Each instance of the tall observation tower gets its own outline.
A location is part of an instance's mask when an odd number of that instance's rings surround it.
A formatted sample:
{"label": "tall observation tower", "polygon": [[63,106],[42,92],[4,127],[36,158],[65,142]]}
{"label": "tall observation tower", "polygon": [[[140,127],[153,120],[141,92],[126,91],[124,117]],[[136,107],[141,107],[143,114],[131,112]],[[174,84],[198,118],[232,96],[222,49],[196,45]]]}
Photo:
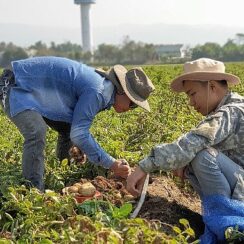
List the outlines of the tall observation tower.
{"label": "tall observation tower", "polygon": [[82,40],[82,44],[84,52],[89,52],[93,53],[93,40],[91,28],[91,21],[90,14],[91,4],[95,4],[96,2],[96,0],[74,0],[74,3],[80,5],[81,19],[81,26]]}

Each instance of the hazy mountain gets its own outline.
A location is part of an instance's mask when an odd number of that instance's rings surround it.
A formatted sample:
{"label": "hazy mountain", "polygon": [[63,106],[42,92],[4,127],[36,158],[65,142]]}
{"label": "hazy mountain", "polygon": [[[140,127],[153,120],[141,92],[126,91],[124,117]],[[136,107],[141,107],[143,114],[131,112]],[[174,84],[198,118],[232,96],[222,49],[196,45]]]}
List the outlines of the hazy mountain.
{"label": "hazy mountain", "polygon": [[134,25],[128,24],[115,27],[107,27],[95,29],[95,35],[94,35],[98,42],[109,42],[107,43],[121,42],[123,36],[129,35],[132,40],[142,41],[148,43],[160,44],[179,43],[195,45],[198,44],[202,44],[208,42],[215,42],[220,44],[224,44],[228,39],[233,39],[236,33],[244,33],[244,28],[238,27],[228,27],[213,25],[186,25],[164,24],[142,25]]}
{"label": "hazy mountain", "polygon": [[[206,42],[216,42],[223,45],[229,38],[234,38],[236,33],[244,33],[244,27],[228,27],[213,25],[192,25],[160,24],[146,25],[124,24],[113,27],[103,26],[105,27],[98,27],[93,29],[94,39],[94,44],[97,45],[103,43],[118,44],[122,42],[123,38],[127,35],[133,40],[137,41],[141,41],[146,43],[163,44],[181,43],[194,45],[197,44],[202,44]],[[10,42],[11,41],[16,44],[22,46],[28,46],[40,40],[48,44],[52,41],[58,43],[68,41],[75,43],[80,43],[80,28],[59,28],[27,25],[21,24],[0,24],[0,41]]]}

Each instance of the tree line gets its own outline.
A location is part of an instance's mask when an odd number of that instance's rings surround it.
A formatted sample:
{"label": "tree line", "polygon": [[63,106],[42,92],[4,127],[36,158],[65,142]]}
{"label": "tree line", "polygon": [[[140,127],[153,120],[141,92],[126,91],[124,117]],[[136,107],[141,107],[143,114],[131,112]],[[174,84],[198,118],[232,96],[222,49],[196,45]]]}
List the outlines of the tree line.
{"label": "tree line", "polygon": [[51,42],[49,46],[41,41],[39,41],[32,45],[27,48],[23,48],[10,43],[0,42],[0,66],[5,67],[9,65],[12,60],[22,59],[24,58],[36,56],[57,56],[66,57],[75,60],[83,62],[96,64],[107,65],[111,65],[116,63],[127,64],[143,64],[156,61],[155,59],[157,58],[153,44],[147,44],[140,42],[136,42],[127,38],[126,38],[121,45],[100,44],[94,52],[93,55],[88,52],[83,52],[82,48],[80,45],[69,42],[58,44]]}
{"label": "tree line", "polygon": [[240,61],[244,61],[244,45],[237,45],[233,40],[229,40],[222,46],[218,45],[220,44],[214,43],[205,43],[205,44],[201,46],[199,45],[192,49],[192,59],[196,59],[202,57],[212,58],[215,59],[227,62],[233,61],[232,62]]}
{"label": "tree line", "polygon": [[21,59],[34,56],[60,56],[95,65],[112,65],[116,63],[125,64],[147,64],[172,63],[182,63],[187,60],[196,59],[202,57],[206,57],[224,61],[244,61],[244,34],[236,34],[237,40],[230,39],[223,45],[208,42],[203,45],[198,45],[188,50],[188,55],[184,58],[180,57],[163,57],[157,52],[156,45],[133,41],[127,36],[120,45],[104,44],[100,44],[92,54],[88,52],[83,52],[82,48],[80,45],[69,42],[58,44],[52,42],[48,45],[40,41],[26,48],[19,47],[12,43],[0,42],[0,66],[5,67],[9,65],[12,60]]}

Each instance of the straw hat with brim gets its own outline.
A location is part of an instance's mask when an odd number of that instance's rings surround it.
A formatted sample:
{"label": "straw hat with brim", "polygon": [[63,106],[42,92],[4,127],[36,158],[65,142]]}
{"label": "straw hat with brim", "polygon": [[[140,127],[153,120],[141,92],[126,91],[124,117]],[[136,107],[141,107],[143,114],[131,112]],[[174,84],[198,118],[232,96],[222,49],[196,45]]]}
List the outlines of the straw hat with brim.
{"label": "straw hat with brim", "polygon": [[201,58],[190,62],[186,62],[184,65],[184,69],[183,74],[172,80],[171,85],[171,89],[176,92],[183,92],[184,90],[183,82],[187,80],[198,81],[202,81],[204,82],[214,80],[218,81],[219,80],[226,80],[229,86],[230,85],[235,85],[239,83],[240,81],[239,77],[236,76],[228,73],[225,73],[225,66],[223,62],[218,61],[211,59],[205,58]]}
{"label": "straw hat with brim", "polygon": [[141,67],[134,68],[127,71],[127,70],[124,66],[120,65],[116,65],[108,71],[104,71],[100,69],[96,69],[96,72],[110,80],[116,86],[118,94],[119,93],[120,94],[124,92],[129,98],[134,103],[148,111],[150,111],[150,107],[148,102],[147,99],[148,98],[150,94],[155,88],[151,81],[144,72]]}
{"label": "straw hat with brim", "polygon": [[117,92],[119,94],[123,94],[124,92],[122,87],[114,71],[114,68],[110,68],[109,70],[105,71],[102,69],[99,68],[94,70],[102,76],[109,80],[116,86]]}

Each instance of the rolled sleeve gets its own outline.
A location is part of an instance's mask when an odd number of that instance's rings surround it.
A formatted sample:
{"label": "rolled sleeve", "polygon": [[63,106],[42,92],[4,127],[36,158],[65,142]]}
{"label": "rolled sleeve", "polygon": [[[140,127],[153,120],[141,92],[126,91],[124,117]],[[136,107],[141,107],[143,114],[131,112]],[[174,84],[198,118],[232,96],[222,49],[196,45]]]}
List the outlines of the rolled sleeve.
{"label": "rolled sleeve", "polygon": [[151,171],[156,169],[156,165],[154,165],[153,161],[153,157],[147,157],[145,158],[139,162],[139,165],[142,170],[146,173],[150,173]]}

